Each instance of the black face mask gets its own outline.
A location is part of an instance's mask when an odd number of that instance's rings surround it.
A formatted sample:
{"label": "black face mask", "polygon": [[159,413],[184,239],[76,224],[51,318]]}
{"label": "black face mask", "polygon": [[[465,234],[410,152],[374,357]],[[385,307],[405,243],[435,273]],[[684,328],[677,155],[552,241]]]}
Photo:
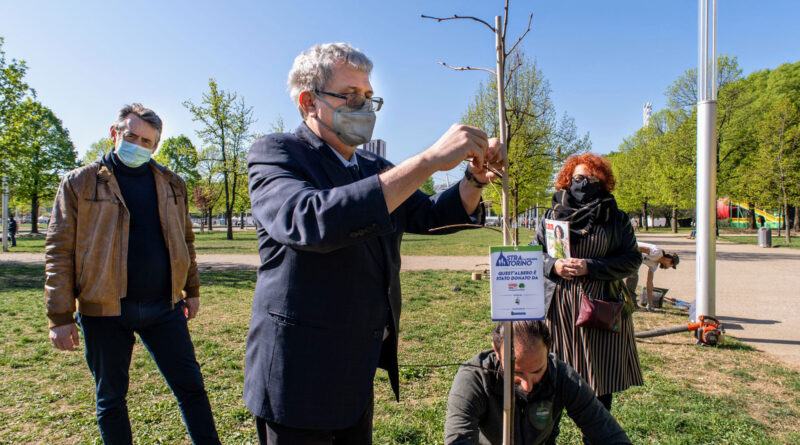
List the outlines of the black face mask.
{"label": "black face mask", "polygon": [[585,203],[594,200],[600,192],[600,182],[591,182],[587,179],[580,181],[575,181],[573,180],[570,186],[570,193],[578,202]]}

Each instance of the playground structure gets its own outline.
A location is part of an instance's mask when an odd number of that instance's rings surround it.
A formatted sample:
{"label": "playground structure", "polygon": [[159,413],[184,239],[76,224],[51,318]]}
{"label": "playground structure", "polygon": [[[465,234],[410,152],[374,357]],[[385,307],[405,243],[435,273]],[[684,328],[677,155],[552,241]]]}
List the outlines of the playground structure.
{"label": "playground structure", "polygon": [[727,198],[717,199],[717,217],[719,221],[729,221],[730,227],[739,228],[748,228],[750,225],[750,218],[751,212],[755,212],[756,222],[759,227],[761,226],[760,217],[763,217],[764,222],[764,226],[774,229],[783,228],[784,218],[779,212],[773,212],[764,210],[757,207],[750,208],[748,204],[739,202],[735,202]]}

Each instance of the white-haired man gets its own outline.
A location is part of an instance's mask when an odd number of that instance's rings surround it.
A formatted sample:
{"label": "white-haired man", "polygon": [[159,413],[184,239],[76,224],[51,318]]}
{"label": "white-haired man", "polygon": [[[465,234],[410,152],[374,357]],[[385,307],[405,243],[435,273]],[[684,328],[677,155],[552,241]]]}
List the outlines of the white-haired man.
{"label": "white-haired man", "polygon": [[[398,393],[397,336],[400,312],[399,247],[403,232],[427,233],[429,228],[464,223],[482,223],[481,188],[496,177],[488,168],[499,168],[503,161],[499,143],[476,128],[454,124],[433,146],[394,167],[383,158],[355,148],[371,139],[374,122],[384,100],[374,96],[369,77],[373,65],[363,53],[344,43],[315,45],[297,57],[287,79],[291,95],[304,121],[293,134],[274,134],[259,139],[249,151],[248,166],[251,202],[258,233],[260,262],[247,344],[244,393],[245,402],[256,418],[260,441],[271,444],[371,444],[373,394],[372,383],[377,366],[387,369],[393,389]],[[462,181],[448,190],[431,197],[417,190],[435,171],[453,169],[465,160],[471,160]]]}

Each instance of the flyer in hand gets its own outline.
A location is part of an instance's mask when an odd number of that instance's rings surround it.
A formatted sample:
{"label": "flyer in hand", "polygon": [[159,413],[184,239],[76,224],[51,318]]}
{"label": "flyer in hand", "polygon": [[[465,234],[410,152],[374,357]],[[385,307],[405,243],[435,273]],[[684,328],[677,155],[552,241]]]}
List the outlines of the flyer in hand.
{"label": "flyer in hand", "polygon": [[542,246],[534,245],[517,247],[507,246],[490,247],[491,257],[491,309],[493,321],[528,320],[541,320],[545,319]]}
{"label": "flyer in hand", "polygon": [[547,251],[550,256],[556,258],[570,258],[570,242],[569,221],[561,221],[546,219],[545,220]]}

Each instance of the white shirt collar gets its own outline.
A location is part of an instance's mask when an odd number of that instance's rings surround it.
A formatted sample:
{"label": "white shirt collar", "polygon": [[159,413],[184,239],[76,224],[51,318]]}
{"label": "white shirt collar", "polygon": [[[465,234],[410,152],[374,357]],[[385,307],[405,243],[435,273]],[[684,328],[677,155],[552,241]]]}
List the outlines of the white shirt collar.
{"label": "white shirt collar", "polygon": [[354,151],[350,161],[346,160],[338,151],[333,148],[329,146],[329,147],[342,163],[346,168],[349,167],[354,166],[359,167],[357,160],[357,157]]}

